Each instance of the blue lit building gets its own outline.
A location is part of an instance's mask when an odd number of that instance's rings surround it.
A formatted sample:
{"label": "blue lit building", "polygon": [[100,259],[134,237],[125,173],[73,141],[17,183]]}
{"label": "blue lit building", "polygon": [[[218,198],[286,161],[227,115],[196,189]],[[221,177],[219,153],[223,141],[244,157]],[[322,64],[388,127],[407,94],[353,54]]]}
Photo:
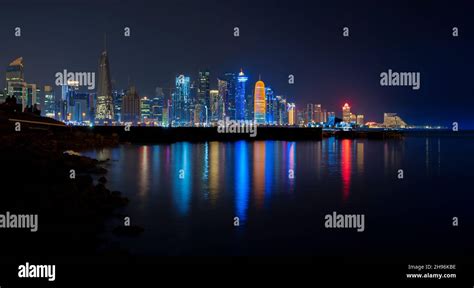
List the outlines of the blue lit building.
{"label": "blue lit building", "polygon": [[242,69],[237,78],[237,83],[235,101],[235,120],[246,120],[246,105],[246,84],[248,80],[248,77],[244,75]]}
{"label": "blue lit building", "polygon": [[191,121],[191,108],[192,100],[190,96],[191,90],[190,81],[190,77],[179,75],[176,79],[176,88],[172,96],[171,125],[176,127],[177,126],[189,126]]}
{"label": "blue lit building", "polygon": [[273,91],[271,87],[267,87],[265,88],[266,100],[266,123],[272,125],[276,124],[278,120],[278,100],[275,96]]}
{"label": "blue lit building", "polygon": [[125,90],[120,90],[122,91],[116,90],[115,89],[112,93],[113,98],[114,110],[114,120],[118,122],[122,121],[121,120],[122,113],[121,112],[123,97],[124,97],[126,93]]}

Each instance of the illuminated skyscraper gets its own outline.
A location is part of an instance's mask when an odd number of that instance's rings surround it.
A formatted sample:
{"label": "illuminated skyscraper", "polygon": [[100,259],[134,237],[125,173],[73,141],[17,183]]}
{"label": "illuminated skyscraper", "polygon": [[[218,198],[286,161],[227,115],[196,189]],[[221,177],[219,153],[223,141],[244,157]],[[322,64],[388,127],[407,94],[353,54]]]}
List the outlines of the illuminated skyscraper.
{"label": "illuminated skyscraper", "polygon": [[140,108],[141,122],[143,123],[147,123],[147,124],[151,121],[152,117],[151,110],[152,103],[151,99],[147,98],[148,97],[143,97],[140,101]]}
{"label": "illuminated skyscraper", "polygon": [[320,123],[324,121],[323,120],[322,109],[321,104],[315,104],[314,107],[314,120],[316,123]]}
{"label": "illuminated skyscraper", "polygon": [[225,119],[226,111],[225,103],[227,95],[228,88],[228,84],[226,80],[218,79],[218,90],[219,96],[218,94],[218,99],[217,116],[216,114],[217,120],[223,120]]}
{"label": "illuminated skyscraper", "polygon": [[56,111],[55,110],[55,100],[54,91],[52,87],[52,86],[47,85],[45,86],[44,87],[44,104],[42,108],[42,116],[48,117],[54,119]]}
{"label": "illuminated skyscraper", "polygon": [[152,101],[151,113],[152,115],[151,117],[160,125],[162,125],[163,119],[163,110],[165,102],[165,95],[163,89],[164,88],[158,87],[155,90],[155,97]]}
{"label": "illuminated skyscraper", "polygon": [[246,101],[246,119],[244,120],[253,121],[254,121],[254,96],[251,90],[247,92]]}
{"label": "illuminated skyscraper", "polygon": [[131,86],[128,90],[126,94],[122,99],[122,105],[121,114],[122,112],[121,118],[122,122],[131,122],[135,124],[140,121],[140,112],[141,114],[140,105],[140,99],[136,90],[134,86]]}
{"label": "illuminated skyscraper", "polygon": [[191,115],[191,104],[192,104],[190,95],[191,91],[190,81],[190,77],[179,75],[176,79],[176,88],[172,96],[172,104],[171,126],[189,126],[192,120]]}
{"label": "illuminated skyscraper", "polygon": [[248,77],[243,73],[242,69],[238,75],[237,80],[236,96],[235,103],[236,115],[235,120],[245,120],[246,118],[246,84],[248,80]]}
{"label": "illuminated skyscraper", "polygon": [[351,109],[347,102],[345,104],[342,109],[342,118],[344,122],[349,123],[351,122]]}
{"label": "illuminated skyscraper", "polygon": [[218,111],[219,107],[219,103],[221,102],[219,98],[220,94],[219,95],[219,90],[210,90],[210,105],[209,114],[210,122],[217,122],[219,119],[219,115]]}
{"label": "illuminated skyscraper", "polygon": [[236,77],[235,73],[225,73],[222,80],[223,80],[227,82],[226,89],[226,94],[224,99],[225,101],[225,116],[230,118],[228,119],[233,120],[237,119],[236,118]]}
{"label": "illuminated skyscraper", "polygon": [[331,127],[332,127],[336,124],[335,113],[336,112],[327,112],[327,125]]}
{"label": "illuminated skyscraper", "polygon": [[291,126],[295,125],[296,117],[296,111],[295,104],[293,103],[289,103],[287,104],[288,106],[288,124]]}
{"label": "illuminated skyscraper", "polygon": [[266,113],[266,123],[272,125],[278,124],[277,123],[278,119],[278,99],[276,98],[272,88],[268,87],[265,87]]}
{"label": "illuminated skyscraper", "polygon": [[260,81],[256,82],[255,88],[254,99],[254,118],[257,124],[265,124],[266,110],[266,102],[265,85],[263,81],[259,80]]}
{"label": "illuminated skyscraper", "polygon": [[114,90],[113,93],[114,109],[114,113],[115,121],[120,122],[121,120],[121,113],[123,97],[124,97],[126,92],[123,90]]}
{"label": "illuminated skyscraper", "polygon": [[24,79],[24,72],[23,59],[24,58],[20,57],[11,62],[7,68],[6,75],[6,79],[7,95],[11,96],[16,98],[18,104],[22,104],[22,112],[26,108],[27,90],[27,84]]}
{"label": "illuminated skyscraper", "polygon": [[96,106],[96,111],[95,115],[96,121],[103,122],[114,121],[114,106],[112,94],[112,88],[110,76],[110,71],[109,62],[106,49],[102,52],[100,59],[99,65],[98,82],[97,101]]}
{"label": "illuminated skyscraper", "polygon": [[[197,104],[201,105],[195,110],[195,116],[199,118],[199,123],[207,123],[209,118],[206,119],[206,110],[210,116],[210,111],[210,73],[209,70],[199,71],[199,75],[197,91]],[[199,110],[199,113],[196,111]]]}
{"label": "illuminated skyscraper", "polygon": [[278,113],[276,121],[278,125],[284,125],[288,124],[288,109],[287,100],[283,97],[285,96],[277,96],[278,106]]}

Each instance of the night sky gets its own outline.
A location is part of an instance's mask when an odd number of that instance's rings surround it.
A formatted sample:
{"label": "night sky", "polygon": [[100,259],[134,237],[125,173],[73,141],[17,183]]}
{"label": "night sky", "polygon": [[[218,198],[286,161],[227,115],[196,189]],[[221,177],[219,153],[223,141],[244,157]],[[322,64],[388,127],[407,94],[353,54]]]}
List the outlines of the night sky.
{"label": "night sky", "polygon": [[[329,111],[335,111],[340,117],[342,105],[347,102],[352,106],[353,112],[366,114],[366,120],[382,121],[383,112],[396,112],[410,124],[438,124],[450,126],[453,121],[459,122],[460,128],[474,128],[474,84],[474,22],[472,1],[408,1],[364,1],[302,1],[298,0],[284,1],[261,0],[217,1],[51,1],[2,1],[0,23],[0,64],[2,68],[0,86],[4,88],[5,68],[15,57],[24,56],[26,82],[43,85],[54,84],[55,73],[66,69],[72,72],[96,72],[106,32],[111,72],[116,90],[126,88],[129,78],[135,83],[141,96],[153,96],[156,86],[169,87],[177,74],[185,73],[195,79],[200,68],[210,68],[213,88],[217,86],[217,76],[227,71],[238,72],[241,66],[249,77],[251,90],[260,73],[263,81],[274,89],[277,95],[286,95],[289,100],[296,102],[298,110],[308,103],[320,103]],[[421,72],[421,90],[413,90],[409,87],[380,87],[380,73],[390,69],[402,72]],[[14,29],[17,25],[22,28],[22,38],[14,37]],[[350,27],[350,38],[342,37],[343,26]],[[123,37],[125,26],[131,27],[131,38]],[[459,27],[459,38],[452,37],[452,26]],[[288,85],[288,74],[295,74],[295,85]],[[240,28],[240,38],[233,37],[233,30],[236,26]]]}

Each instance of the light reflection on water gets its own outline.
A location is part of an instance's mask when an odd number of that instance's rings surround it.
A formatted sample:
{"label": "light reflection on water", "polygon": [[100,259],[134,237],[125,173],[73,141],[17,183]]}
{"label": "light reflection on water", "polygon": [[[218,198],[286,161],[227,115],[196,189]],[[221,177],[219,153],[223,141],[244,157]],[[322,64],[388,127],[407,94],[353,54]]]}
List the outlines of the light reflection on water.
{"label": "light reflection on water", "polygon": [[[435,196],[442,193],[432,178],[433,174],[461,177],[466,171],[460,163],[467,160],[456,150],[444,149],[455,144],[442,144],[446,139],[420,137],[403,140],[375,141],[363,139],[354,140],[329,138],[314,142],[293,142],[281,141],[182,143],[151,145],[124,145],[114,148],[87,152],[83,154],[101,160],[110,159],[107,176],[109,189],[120,191],[131,200],[125,212],[151,232],[136,240],[126,240],[141,253],[155,252],[161,255],[170,249],[178,251],[170,254],[185,254],[196,250],[208,252],[208,242],[213,242],[224,251],[263,249],[263,243],[279,243],[288,238],[306,237],[309,243],[322,241],[314,230],[315,220],[332,211],[371,212],[374,219],[383,219],[384,214],[403,215],[401,211],[409,209],[417,203],[428,203],[433,207],[445,203],[435,197],[426,198],[424,190]],[[252,248],[235,247],[235,235],[232,231],[234,217],[240,217],[239,238],[257,240]],[[290,250],[315,249],[299,242],[283,247]],[[397,178],[398,169],[404,169],[406,177],[401,183]],[[471,147],[472,142],[454,142],[463,147]],[[276,223],[286,223],[285,229]],[[455,165],[461,165],[457,171]]]}

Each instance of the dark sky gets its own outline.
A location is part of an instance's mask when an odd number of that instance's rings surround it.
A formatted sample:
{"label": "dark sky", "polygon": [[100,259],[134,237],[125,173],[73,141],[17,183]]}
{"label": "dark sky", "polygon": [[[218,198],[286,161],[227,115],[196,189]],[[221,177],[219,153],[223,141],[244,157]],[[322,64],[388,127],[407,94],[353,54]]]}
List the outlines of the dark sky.
{"label": "dark sky", "polygon": [[[111,72],[117,89],[126,88],[129,76],[136,85],[140,95],[153,95],[156,86],[170,87],[176,74],[185,73],[195,79],[199,68],[209,68],[212,75],[212,86],[216,88],[217,76],[226,71],[238,71],[242,67],[249,76],[252,87],[261,73],[263,81],[274,89],[277,95],[285,95],[302,109],[308,103],[320,103],[329,111],[336,111],[339,116],[343,102],[349,102],[354,112],[366,114],[366,120],[382,121],[383,112],[396,112],[410,124],[429,123],[447,125],[457,120],[461,128],[474,128],[474,84],[474,22],[472,1],[278,1],[274,0],[202,1],[50,1],[2,1],[0,23],[0,65],[6,67],[15,57],[24,56],[26,81],[42,85],[55,82],[54,74],[65,69],[72,72],[96,72],[105,32],[107,33]],[[421,73],[421,90],[413,90],[409,87],[380,87],[380,73],[389,70]],[[343,26],[350,27],[350,38],[341,37]],[[131,38],[125,38],[122,33],[125,26],[131,27]],[[13,33],[16,26],[22,27],[22,37],[16,38]],[[452,26],[459,27],[459,38],[452,37]],[[288,74],[295,74],[295,85],[288,85]],[[240,29],[240,38],[233,37],[233,29],[237,25]],[[0,85],[5,86],[3,75]]]}

